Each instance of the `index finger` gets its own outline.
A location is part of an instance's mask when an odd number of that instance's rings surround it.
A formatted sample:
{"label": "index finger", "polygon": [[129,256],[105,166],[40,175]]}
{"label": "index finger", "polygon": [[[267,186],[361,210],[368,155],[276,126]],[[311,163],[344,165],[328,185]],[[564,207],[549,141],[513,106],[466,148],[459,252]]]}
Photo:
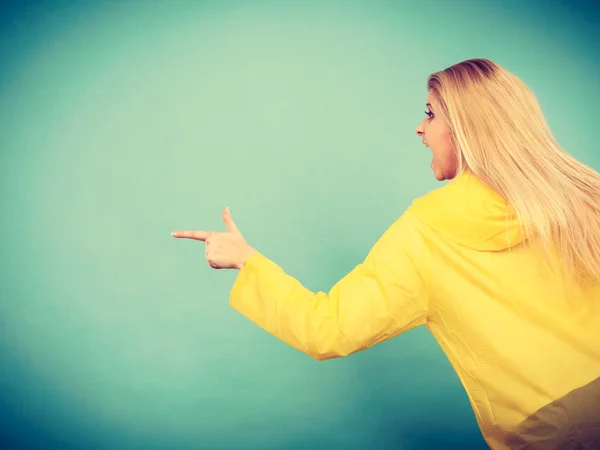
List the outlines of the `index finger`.
{"label": "index finger", "polygon": [[176,238],[183,238],[204,241],[209,237],[210,233],[206,231],[191,231],[182,230],[178,231],[175,231],[170,234]]}

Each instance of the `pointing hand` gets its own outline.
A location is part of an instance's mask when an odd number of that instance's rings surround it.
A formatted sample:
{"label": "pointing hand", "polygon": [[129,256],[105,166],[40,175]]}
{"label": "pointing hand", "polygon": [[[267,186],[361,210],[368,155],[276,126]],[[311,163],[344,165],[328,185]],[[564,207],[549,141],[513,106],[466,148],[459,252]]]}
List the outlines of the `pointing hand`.
{"label": "pointing hand", "polygon": [[235,224],[230,213],[229,208],[224,208],[222,216],[227,232],[189,231],[176,231],[171,233],[173,237],[197,240],[205,242],[206,246],[206,258],[210,266],[215,269],[240,269],[244,266],[246,259],[257,252],[257,251],[248,245],[245,239]]}

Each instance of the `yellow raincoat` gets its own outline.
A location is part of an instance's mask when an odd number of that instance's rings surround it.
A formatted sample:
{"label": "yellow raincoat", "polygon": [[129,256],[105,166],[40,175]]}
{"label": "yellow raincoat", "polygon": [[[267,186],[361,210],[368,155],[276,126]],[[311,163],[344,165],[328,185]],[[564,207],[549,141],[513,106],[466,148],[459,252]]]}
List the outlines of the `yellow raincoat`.
{"label": "yellow raincoat", "polygon": [[600,449],[600,285],[582,288],[561,272],[559,259],[554,256],[548,260],[539,245],[523,246],[518,222],[512,209],[494,192],[468,172],[442,187],[414,201],[410,208],[381,236],[363,261],[331,288],[330,292],[311,292],[261,253],[254,254],[240,271],[231,291],[230,306],[282,341],[320,361],[358,352],[420,325],[425,325],[443,349],[465,388],[484,438],[492,449]]}

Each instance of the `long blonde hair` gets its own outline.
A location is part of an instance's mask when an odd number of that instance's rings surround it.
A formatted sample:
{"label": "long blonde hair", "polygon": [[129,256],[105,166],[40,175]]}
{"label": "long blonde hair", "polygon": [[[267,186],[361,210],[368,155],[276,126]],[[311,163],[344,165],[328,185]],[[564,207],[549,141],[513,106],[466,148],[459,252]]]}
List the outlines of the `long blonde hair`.
{"label": "long blonde hair", "polygon": [[518,77],[488,59],[469,59],[429,76],[427,86],[440,103],[442,113],[452,129],[458,164],[458,175],[467,169],[502,196],[514,209],[525,233],[531,240],[541,238],[548,248],[552,247],[560,253],[564,267],[579,278],[600,281],[600,174],[577,160],[561,148],[552,134],[534,94]]}

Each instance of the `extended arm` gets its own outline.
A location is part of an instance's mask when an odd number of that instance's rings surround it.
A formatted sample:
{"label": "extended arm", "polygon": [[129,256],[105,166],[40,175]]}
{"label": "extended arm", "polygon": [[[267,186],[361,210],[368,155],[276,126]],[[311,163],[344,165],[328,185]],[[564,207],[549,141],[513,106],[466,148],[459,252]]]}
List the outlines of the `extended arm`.
{"label": "extended arm", "polygon": [[372,248],[365,260],[334,285],[328,293],[320,292],[314,293],[302,286],[300,282],[285,273],[280,267],[260,253],[256,253],[249,257],[240,271],[231,291],[230,303],[233,308],[279,339],[319,361],[345,356],[367,348],[424,323],[427,319],[430,255],[419,229],[422,225],[409,213],[405,213],[386,231]]}

